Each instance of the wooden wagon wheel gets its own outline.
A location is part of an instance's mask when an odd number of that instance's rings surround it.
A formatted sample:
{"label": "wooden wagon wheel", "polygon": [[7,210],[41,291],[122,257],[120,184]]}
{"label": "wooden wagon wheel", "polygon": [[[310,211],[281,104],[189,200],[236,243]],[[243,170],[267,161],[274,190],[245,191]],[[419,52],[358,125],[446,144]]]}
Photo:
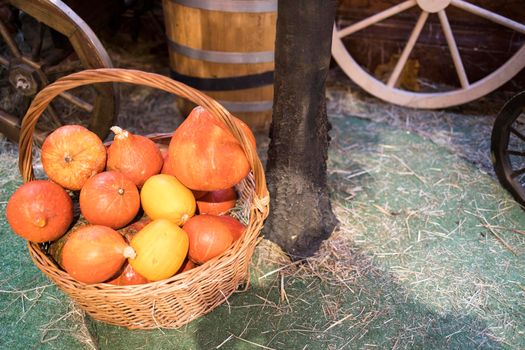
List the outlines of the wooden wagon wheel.
{"label": "wooden wagon wheel", "polygon": [[499,114],[493,126],[491,142],[491,147],[492,159],[495,171],[500,182],[525,209],[525,91],[516,95],[510,100],[505,105]]}
{"label": "wooden wagon wheel", "polygon": [[[332,55],[345,73],[349,77],[362,88],[374,96],[394,104],[417,108],[441,108],[463,104],[476,99],[487,94],[501,86],[519,72],[525,65],[525,45],[520,48],[511,58],[495,71],[481,80],[471,83],[467,77],[446,12],[447,7],[451,6],[486,19],[525,35],[525,25],[472,4],[463,0],[407,0],[372,16],[344,28],[338,28],[335,24],[333,32]],[[421,12],[408,40],[391,74],[386,83],[379,80],[364,70],[351,56],[346,49],[342,41],[343,38],[397,14],[412,8],[416,6],[420,8]],[[430,14],[437,14],[450,51],[456,72],[462,87],[442,92],[421,93],[403,90],[396,86],[402,71]]]}
{"label": "wooden wagon wheel", "polygon": [[[9,83],[2,84],[4,88],[11,88],[8,98],[13,99],[23,96],[15,113],[4,108],[0,108],[0,131],[16,143],[19,138],[21,120],[32,99],[38,91],[61,76],[83,69],[112,67],[111,61],[102,44],[86,23],[66,5],[58,0],[7,0],[0,9],[0,42],[5,49],[0,56],[0,66]],[[116,116],[118,95],[113,84],[100,84],[80,91],[62,93],[60,101],[48,108],[45,113],[46,120],[39,124],[35,138],[38,144],[44,139],[46,134],[58,126],[68,123],[82,123],[102,138],[106,136]],[[64,111],[69,111],[70,116],[65,121]],[[31,30],[24,30],[24,26],[28,26],[32,24]]]}

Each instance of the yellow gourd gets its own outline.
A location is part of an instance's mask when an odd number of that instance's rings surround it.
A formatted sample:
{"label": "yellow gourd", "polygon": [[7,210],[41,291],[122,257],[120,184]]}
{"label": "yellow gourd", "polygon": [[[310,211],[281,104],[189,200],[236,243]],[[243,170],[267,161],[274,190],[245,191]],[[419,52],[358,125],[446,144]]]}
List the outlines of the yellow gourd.
{"label": "yellow gourd", "polygon": [[164,219],[157,219],[148,224],[133,237],[130,243],[136,254],[135,258],[128,260],[133,269],[150,281],[157,281],[168,278],[174,275],[182,265],[187,255],[189,244],[188,236],[185,231],[171,221]]}
{"label": "yellow gourd", "polygon": [[173,176],[166,174],[159,174],[151,177],[144,183],[141,192],[141,203],[145,213],[153,220],[162,218],[167,219],[180,226],[184,224],[188,219],[194,215],[196,208],[195,198],[192,192]]}

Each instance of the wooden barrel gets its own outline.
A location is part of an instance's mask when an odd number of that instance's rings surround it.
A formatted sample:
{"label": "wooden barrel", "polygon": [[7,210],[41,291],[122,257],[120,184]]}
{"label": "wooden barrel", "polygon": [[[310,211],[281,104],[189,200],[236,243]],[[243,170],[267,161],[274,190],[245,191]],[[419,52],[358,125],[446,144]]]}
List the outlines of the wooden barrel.
{"label": "wooden barrel", "polygon": [[[163,7],[169,50],[171,74],[173,78],[202,91],[217,100],[233,114],[243,120],[254,130],[266,130],[271,122],[273,94],[274,52],[277,9],[277,0],[163,0]],[[186,115],[191,107],[186,102],[178,101],[182,113]]]}

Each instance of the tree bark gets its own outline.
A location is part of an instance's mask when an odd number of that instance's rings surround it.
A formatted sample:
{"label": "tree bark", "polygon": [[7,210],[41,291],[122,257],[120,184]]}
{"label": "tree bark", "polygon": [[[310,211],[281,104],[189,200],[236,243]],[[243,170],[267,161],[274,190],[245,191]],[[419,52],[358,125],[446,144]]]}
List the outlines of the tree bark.
{"label": "tree bark", "polygon": [[330,125],[326,114],[325,83],[331,56],[331,37],[336,8],[336,0],[305,0],[301,1],[279,0],[276,38],[274,96],[273,118],[270,133],[271,140],[268,153],[267,173],[268,185],[271,197],[270,215],[265,225],[265,236],[279,245],[293,258],[298,259],[312,255],[317,251],[321,242],[331,234],[338,222],[333,213],[326,185],[326,165]]}

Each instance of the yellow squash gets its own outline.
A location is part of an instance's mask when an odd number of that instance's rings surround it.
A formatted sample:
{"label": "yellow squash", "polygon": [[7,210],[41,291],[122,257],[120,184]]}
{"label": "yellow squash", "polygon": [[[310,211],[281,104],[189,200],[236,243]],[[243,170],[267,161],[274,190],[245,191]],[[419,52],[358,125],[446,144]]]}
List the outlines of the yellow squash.
{"label": "yellow squash", "polygon": [[141,203],[145,213],[153,220],[161,218],[167,219],[180,226],[184,224],[188,219],[194,215],[196,208],[196,203],[193,193],[172,175],[162,174],[151,176],[144,184],[141,191]]}
{"label": "yellow squash", "polygon": [[164,219],[157,219],[148,224],[133,237],[130,243],[131,247],[135,250],[136,255],[134,259],[127,259],[135,271],[150,281],[157,281],[168,278],[174,275],[182,265],[187,255],[189,244],[188,236],[185,231],[171,221]]}

